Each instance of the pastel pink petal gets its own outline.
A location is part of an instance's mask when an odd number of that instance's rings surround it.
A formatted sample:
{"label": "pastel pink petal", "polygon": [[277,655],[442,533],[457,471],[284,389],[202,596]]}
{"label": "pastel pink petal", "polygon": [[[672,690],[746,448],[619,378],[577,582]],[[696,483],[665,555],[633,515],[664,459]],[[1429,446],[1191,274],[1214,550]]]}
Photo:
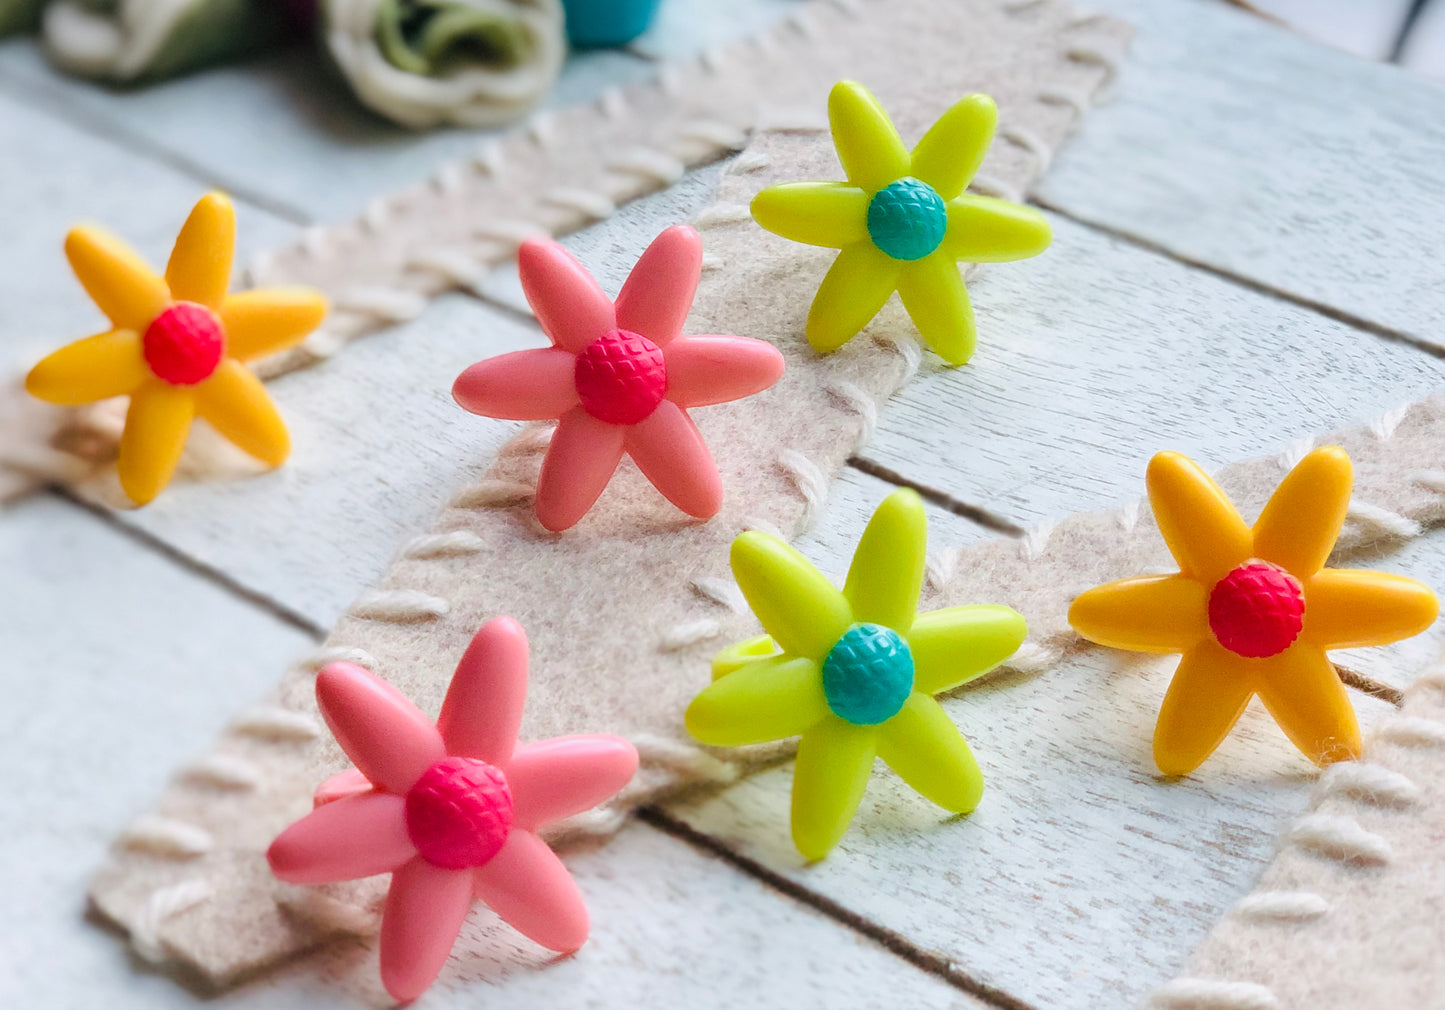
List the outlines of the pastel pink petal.
{"label": "pastel pink petal", "polygon": [[560,532],[576,524],[598,498],[615,471],[623,452],[624,428],[596,419],[579,406],[562,417],[551,441],[541,469],[535,503],[537,518],[549,531]]}
{"label": "pastel pink petal", "polygon": [[627,429],[626,448],[642,472],[665,497],[684,512],[699,518],[710,518],[720,510],[723,494],[722,482],[709,450],[695,424],[685,410],[669,400],[664,400],[647,419]]}
{"label": "pastel pink petal", "polygon": [[505,770],[514,801],[514,823],[519,829],[533,830],[545,824],[592,808],[612,797],[631,780],[638,766],[638,755],[632,744],[619,737],[608,735],[576,735],[542,741],[520,747]]}
{"label": "pastel pink petal", "polygon": [[317,786],[313,794],[313,806],[319,806],[352,796],[372,792],[375,787],[358,769],[352,768],[330,777]]}
{"label": "pastel pink petal", "polygon": [[420,996],[436,978],[451,952],[470,907],[472,898],[472,873],[466,870],[454,870],[437,867],[421,858],[417,858],[395,871],[386,902],[380,934],[380,966],[383,985],[394,998],[405,1003]]}
{"label": "pastel pink petal", "polygon": [[470,412],[489,417],[512,420],[539,420],[557,418],[578,403],[574,377],[576,358],[572,352],[555,347],[530,349],[503,354],[469,366],[455,380],[452,392],[457,403]]}
{"label": "pastel pink petal", "polygon": [[736,400],[769,388],[783,375],[785,364],[782,355],[773,345],[758,339],[729,336],[688,336],[678,337],[665,351],[668,387],[667,398],[684,407],[697,407]]}
{"label": "pastel pink petal", "polygon": [[695,230],[685,225],[676,225],[665,230],[657,236],[635,264],[618,297],[616,304],[617,326],[648,338],[660,346],[665,346],[680,334],[694,298],[700,277],[703,250],[701,239]]}
{"label": "pastel pink petal", "polygon": [[319,884],[361,878],[395,870],[417,854],[406,827],[404,798],[377,791],[340,799],[317,808],[282,832],[272,843],[266,855],[274,876],[283,881],[298,884]]}
{"label": "pastel pink petal", "polygon": [[520,278],[525,295],[542,329],[557,347],[576,353],[616,327],[613,304],[587,270],[560,243],[547,239],[531,239],[523,243],[518,254]]}
{"label": "pastel pink petal", "polygon": [[476,758],[498,766],[504,765],[512,755],[524,707],[527,684],[529,647],[526,632],[512,617],[500,616],[485,622],[476,633],[459,662],[445,698],[437,725],[450,755]]}
{"label": "pastel pink petal", "polygon": [[554,852],[535,833],[515,828],[493,860],[474,870],[474,893],[515,929],[543,947],[560,952],[576,951],[586,941],[590,924],[584,900],[574,880]]}
{"label": "pastel pink petal", "polygon": [[346,663],[332,663],[319,671],[315,690],[320,710],[342,749],[368,780],[391,793],[404,794],[429,766],[446,755],[441,736],[427,718],[396,688],[358,666]]}

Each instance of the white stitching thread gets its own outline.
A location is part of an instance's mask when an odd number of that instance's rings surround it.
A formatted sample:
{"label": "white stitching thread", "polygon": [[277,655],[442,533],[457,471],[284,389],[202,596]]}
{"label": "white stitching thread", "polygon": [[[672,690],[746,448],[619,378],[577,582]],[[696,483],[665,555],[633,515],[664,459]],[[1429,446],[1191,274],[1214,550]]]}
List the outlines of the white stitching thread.
{"label": "white stitching thread", "polygon": [[715,227],[742,223],[751,221],[751,213],[748,207],[738,204],[718,203],[710,206],[699,212],[694,221],[696,227],[700,230]]}
{"label": "white stitching thread", "polygon": [[1178,978],[1157,989],[1151,997],[1151,1004],[1161,1010],[1278,1010],[1279,1004],[1271,989],[1258,983],[1191,978]]}
{"label": "white stitching thread", "polygon": [[664,634],[660,642],[659,649],[664,652],[677,651],[702,641],[717,637],[722,631],[722,625],[717,621],[707,617],[678,624]]}
{"label": "white stitching thread", "polygon": [[377,664],[375,658],[366,650],[355,648],[328,646],[315,650],[296,662],[295,666],[300,669],[316,671],[327,665],[337,662],[345,662],[371,669]]}
{"label": "white stitching thread", "polygon": [[1383,507],[1351,499],[1346,514],[1346,520],[1355,524],[1354,535],[1358,535],[1363,531],[1376,533],[1376,539],[1408,539],[1419,535],[1422,531],[1422,524]]}
{"label": "white stitching thread", "polygon": [[179,777],[185,781],[217,788],[241,791],[255,789],[262,780],[261,772],[253,763],[231,754],[212,753],[196,760],[182,770]]}
{"label": "white stitching thread", "polygon": [[1377,738],[1392,744],[1410,747],[1445,746],[1445,723],[1423,718],[1402,716],[1389,720],[1376,731]]}
{"label": "white stitching thread", "polygon": [[130,942],[137,955],[149,963],[160,964],[168,959],[169,954],[159,936],[159,930],[166,921],[207,901],[216,894],[213,887],[202,879],[191,879],[157,889],[150,895],[128,925]]}
{"label": "white stitching thread", "polygon": [[1354,762],[1343,762],[1329,766],[1322,775],[1316,791],[1319,799],[1332,795],[1342,795],[1376,805],[1403,807],[1416,803],[1420,795],[1420,788],[1407,777],[1397,772],[1377,765]]}
{"label": "white stitching thread", "polygon": [[453,507],[466,509],[488,507],[506,507],[524,503],[531,498],[535,490],[531,485],[512,481],[489,479],[458,492],[450,501]]}
{"label": "white stitching thread", "polygon": [[1344,862],[1371,865],[1384,865],[1392,859],[1393,853],[1390,845],[1384,838],[1363,828],[1355,819],[1348,816],[1316,813],[1302,816],[1288,832],[1289,841],[1313,853]]}
{"label": "white stitching thread", "polygon": [[735,613],[746,613],[747,603],[740,589],[734,580],[716,576],[702,576],[689,583],[695,593]]}
{"label": "white stitching thread", "polygon": [[465,556],[477,553],[485,549],[485,541],[474,533],[464,530],[455,530],[446,533],[422,535],[411,541],[403,552],[406,557],[421,559],[433,559]]}
{"label": "white stitching thread", "polygon": [[733,763],[721,760],[698,748],[679,740],[642,733],[630,739],[645,763],[676,769],[701,778],[723,783],[736,781],[741,773],[739,766]]}
{"label": "white stitching thread", "polygon": [[779,451],[777,462],[788,475],[803,498],[804,507],[800,522],[800,529],[806,531],[813,527],[826,503],[829,489],[829,476],[821,467],[799,451],[790,448]]}
{"label": "white stitching thread", "polygon": [[414,623],[432,620],[445,616],[451,610],[447,600],[417,590],[399,589],[395,590],[372,590],[361,595],[347,611],[348,615],[361,619],[395,623]]}
{"label": "white stitching thread", "polygon": [[192,859],[210,852],[215,844],[210,833],[203,828],[183,821],[145,813],[120,832],[119,841],[125,848],[171,859]]}
{"label": "white stitching thread", "polygon": [[1232,909],[1233,914],[1245,918],[1268,921],[1295,922],[1309,921],[1327,914],[1331,909],[1330,903],[1321,895],[1310,892],[1263,891],[1244,896]]}
{"label": "white stitching thread", "polygon": [[241,715],[231,726],[232,733],[267,740],[285,742],[303,742],[315,739],[321,735],[321,728],[315,719],[307,714],[273,706],[254,709]]}

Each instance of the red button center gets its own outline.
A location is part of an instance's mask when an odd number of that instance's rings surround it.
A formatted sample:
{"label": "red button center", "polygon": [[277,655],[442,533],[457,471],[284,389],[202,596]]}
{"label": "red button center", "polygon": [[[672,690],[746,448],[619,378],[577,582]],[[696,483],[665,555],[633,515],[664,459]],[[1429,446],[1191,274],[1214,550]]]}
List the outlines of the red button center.
{"label": "red button center", "polygon": [[405,798],[406,822],[409,835],[421,856],[434,865],[447,869],[461,869],[483,865],[496,855],[506,840],[513,824],[514,806],[509,786],[502,771],[483,761],[462,757],[447,757],[433,764],[410,789]]}
{"label": "red button center", "polygon": [[1263,561],[1251,561],[1237,567],[1216,584],[1209,598],[1208,615],[1211,629],[1219,643],[1228,650],[1247,658],[1264,658],[1281,653],[1295,641],[1302,629],[1305,603],[1302,587],[1298,579],[1279,566]]}
{"label": "red button center", "polygon": [[219,319],[210,309],[196,303],[181,301],[170,306],[153,320],[143,336],[143,353],[150,370],[159,378],[174,385],[195,385],[210,377],[219,365],[224,353],[224,334]]}
{"label": "red button center", "polygon": [[633,332],[619,329],[611,331],[594,341],[576,356],[574,379],[580,402],[587,412],[600,420],[619,425],[636,424],[650,416],[664,398],[667,390],[666,364],[663,351],[649,339]]}

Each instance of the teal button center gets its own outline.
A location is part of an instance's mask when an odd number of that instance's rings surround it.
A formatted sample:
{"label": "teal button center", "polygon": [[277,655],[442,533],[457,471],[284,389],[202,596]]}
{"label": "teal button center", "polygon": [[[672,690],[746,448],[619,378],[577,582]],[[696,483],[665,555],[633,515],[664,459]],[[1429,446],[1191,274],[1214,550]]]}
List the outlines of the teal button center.
{"label": "teal button center", "polygon": [[876,193],[870,202],[867,214],[867,226],[871,239],[880,250],[894,259],[909,261],[921,259],[936,250],[943,240],[947,229],[947,210],[945,202],[931,186],[913,177],[903,177]]}
{"label": "teal button center", "polygon": [[875,624],[854,624],[835,644],[824,661],[822,672],[825,697],[830,709],[840,718],[855,725],[877,725],[897,715],[913,691],[914,663],[907,643],[894,630]]}

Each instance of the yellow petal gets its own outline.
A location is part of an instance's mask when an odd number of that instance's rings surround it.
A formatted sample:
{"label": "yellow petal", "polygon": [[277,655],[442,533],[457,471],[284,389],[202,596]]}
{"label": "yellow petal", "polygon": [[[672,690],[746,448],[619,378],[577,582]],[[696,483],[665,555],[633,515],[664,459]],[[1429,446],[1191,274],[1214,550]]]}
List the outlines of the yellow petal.
{"label": "yellow petal", "polygon": [[959,195],[973,178],[988,151],[997,124],[997,108],[990,96],[981,93],[968,95],[949,108],[934,124],[914,148],[910,161],[910,174],[933,187],[946,202]]}
{"label": "yellow petal", "polygon": [[1097,644],[1134,651],[1162,653],[1184,652],[1211,635],[1207,613],[1209,588],[1195,579],[1184,575],[1138,577],[1116,581],[1090,589],[1075,599],[1068,613],[1069,622],[1076,632],[1086,639]]}
{"label": "yellow petal", "polygon": [[838,249],[868,239],[867,216],[870,198],[863,190],[849,184],[830,182],[795,182],[766,187],[752,200],[751,213],[756,222],[767,230],[794,241]]}
{"label": "yellow petal", "polygon": [[132,396],[120,444],[117,468],[122,488],[137,505],[147,504],[169,483],[185,444],[194,413],[194,389],[174,386],[158,380],[151,380],[136,389]]}
{"label": "yellow petal", "polygon": [[731,550],[731,564],[738,585],[763,627],[787,653],[821,663],[852,623],[851,610],[844,596],[797,551],[776,537],[749,530],[734,539]]}
{"label": "yellow petal", "polygon": [[806,732],[799,743],[792,796],[792,832],[795,845],[806,858],[817,861],[827,855],[845,833],[860,803],[870,777],[877,747],[878,728],[871,726],[855,726],[835,717],[830,717]]}
{"label": "yellow petal", "polygon": [[1357,719],[1344,686],[1322,649],[1310,643],[1299,641],[1276,656],[1254,662],[1255,687],[1263,703],[1288,737],[1305,755],[1318,764],[1357,759],[1362,752],[1362,741]]}
{"label": "yellow petal", "polygon": [[906,634],[915,619],[925,564],[927,521],[921,499],[915,491],[905,488],[892,493],[881,503],[868,523],[855,551],[843,592],[851,606],[854,621],[876,623]]}
{"label": "yellow petal", "polygon": [[214,310],[219,310],[229,288],[235,241],[235,214],[230,202],[222,193],[212,192],[203,196],[193,209],[177,238],[167,268],[165,278],[174,299],[195,302]]}
{"label": "yellow petal", "polygon": [[972,356],[976,343],[976,330],[972,306],[958,265],[948,254],[940,250],[914,262],[904,264],[898,280],[898,292],[908,313],[926,343],[943,359],[953,365],[962,365]]}
{"label": "yellow petal", "polygon": [[246,361],[293,346],[317,328],[326,315],[328,305],[321,293],[306,287],[277,287],[251,290],[227,296],[218,311],[226,337],[228,354],[242,361]]}
{"label": "yellow petal", "polygon": [[866,191],[869,196],[907,174],[910,168],[910,157],[886,112],[870,92],[860,84],[850,81],[839,81],[829,95],[829,116],[834,143],[841,163],[849,182]]}
{"label": "yellow petal", "polygon": [[26,390],[38,398],[59,405],[79,405],[132,392],[150,377],[137,334],[129,330],[113,330],[74,342],[54,352],[35,365],[26,378]]}
{"label": "yellow petal", "polygon": [[806,658],[776,656],[750,663],[715,681],[695,698],[686,711],[685,722],[689,732],[700,742],[714,746],[738,746],[777,740],[800,734],[817,724],[829,713],[818,664]]}
{"label": "yellow petal", "polygon": [[129,329],[143,334],[155,317],[171,303],[170,292],[164,280],[137,254],[119,239],[97,228],[82,226],[71,230],[65,241],[66,255],[81,284],[103,313],[120,329]]}
{"label": "yellow petal", "polygon": [[971,262],[1003,262],[1033,257],[1043,252],[1051,244],[1052,234],[1048,219],[1036,209],[994,198],[967,194],[950,201],[947,208],[948,222],[942,249],[953,259]]}
{"label": "yellow petal", "polygon": [[812,347],[821,352],[835,351],[860,331],[878,312],[896,288],[902,262],[894,259],[881,251],[870,240],[849,246],[842,250],[818,288],[807,319],[807,338]]}
{"label": "yellow petal", "polygon": [[1150,460],[1147,473],[1149,496],[1156,524],[1184,574],[1192,575],[1211,588],[1214,583],[1251,556],[1253,547],[1249,530],[1224,492],[1196,463],[1179,453],[1161,451]]}
{"label": "yellow petal", "polygon": [[1339,534],[1348,508],[1352,484],[1352,465],[1344,450],[1336,446],[1325,446],[1311,451],[1286,476],[1269,500],[1253,529],[1253,550],[1260,557],[1281,566],[1300,579],[1309,578],[1323,567]]}
{"label": "yellow petal", "polygon": [[969,813],[976,807],[983,794],[984,778],[965,739],[940,705],[926,694],[914,692],[896,716],[879,726],[878,755],[913,788],[926,798],[953,813]]}
{"label": "yellow petal", "polygon": [[1191,772],[1218,748],[1243,713],[1253,693],[1253,687],[1249,672],[1252,661],[1227,651],[1211,639],[1197,645],[1184,654],[1163,701],[1156,726],[1153,747],[1156,764],[1165,775],[1178,776]]}
{"label": "yellow petal", "polygon": [[1027,635],[1027,625],[1021,614],[1003,605],[973,604],[942,609],[919,615],[906,636],[915,666],[915,690],[930,695],[949,690],[989,672],[1015,653]]}
{"label": "yellow petal", "polygon": [[241,363],[232,358],[225,358],[213,375],[196,389],[196,412],[226,438],[248,453],[273,466],[282,464],[290,453],[289,433],[273,401],[258,378]]}
{"label": "yellow petal", "polygon": [[722,650],[714,656],[711,666],[712,679],[717,680],[757,661],[779,655],[781,651],[771,636],[762,635],[736,643]]}
{"label": "yellow petal", "polygon": [[1366,570],[1325,569],[1304,581],[1305,609],[1302,637],[1324,649],[1351,648],[1386,644],[1419,634],[1433,623],[1438,613],[1438,600],[1430,588],[1414,580],[1397,575]]}

